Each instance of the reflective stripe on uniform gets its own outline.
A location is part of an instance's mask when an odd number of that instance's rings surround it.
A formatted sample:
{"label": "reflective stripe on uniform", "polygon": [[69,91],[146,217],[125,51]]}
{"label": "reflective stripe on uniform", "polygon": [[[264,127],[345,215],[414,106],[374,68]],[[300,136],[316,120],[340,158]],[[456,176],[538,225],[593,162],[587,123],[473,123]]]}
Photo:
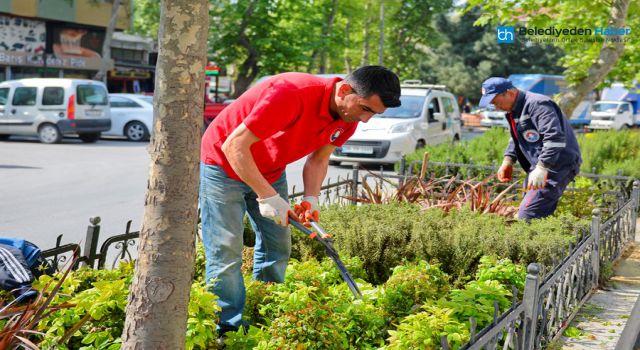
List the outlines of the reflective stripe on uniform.
{"label": "reflective stripe on uniform", "polygon": [[29,282],[30,280],[28,272],[10,251],[0,246],[0,258],[4,261],[6,265],[6,269],[10,272],[19,283]]}
{"label": "reflective stripe on uniform", "polygon": [[548,148],[564,148],[566,147],[566,143],[564,142],[543,142],[543,147]]}

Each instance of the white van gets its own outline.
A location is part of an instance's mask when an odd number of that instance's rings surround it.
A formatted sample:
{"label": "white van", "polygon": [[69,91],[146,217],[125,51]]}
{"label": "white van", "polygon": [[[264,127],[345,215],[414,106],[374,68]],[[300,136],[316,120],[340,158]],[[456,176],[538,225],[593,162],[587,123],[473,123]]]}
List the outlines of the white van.
{"label": "white van", "polygon": [[406,81],[401,87],[401,107],[389,108],[381,115],[376,115],[366,123],[359,123],[356,131],[342,147],[338,147],[330,156],[330,164],[337,164],[344,161],[366,163],[394,163],[400,160],[402,156],[412,152],[429,144],[434,144],[459,141],[461,137],[461,117],[455,97],[442,85],[425,85],[418,81]]}
{"label": "white van", "polygon": [[589,116],[590,122],[586,127],[587,130],[606,130],[611,129],[618,130],[627,129],[632,127],[639,126],[640,112],[635,106],[638,102],[634,101],[615,101],[599,101],[594,103]]}
{"label": "white van", "polygon": [[37,135],[42,143],[56,143],[61,141],[63,135],[77,134],[83,142],[95,142],[100,136],[101,132],[109,130],[111,125],[110,113],[107,90],[103,82],[80,79],[45,78],[26,79],[7,81],[0,83],[0,140],[6,139],[11,135]]}

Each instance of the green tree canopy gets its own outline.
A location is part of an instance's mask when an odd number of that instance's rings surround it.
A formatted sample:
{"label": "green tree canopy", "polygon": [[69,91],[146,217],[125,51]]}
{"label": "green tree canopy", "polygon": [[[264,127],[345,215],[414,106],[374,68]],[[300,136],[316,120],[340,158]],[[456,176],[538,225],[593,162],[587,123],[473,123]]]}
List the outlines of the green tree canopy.
{"label": "green tree canopy", "polygon": [[[599,40],[588,42],[556,42],[551,44],[563,49],[564,55],[560,61],[564,69],[564,74],[572,88],[560,97],[560,105],[567,115],[587,93],[593,89],[617,81],[625,82],[629,85],[640,78],[640,55],[637,51],[640,47],[640,34],[636,29],[640,27],[640,2],[628,0],[596,0],[587,2],[579,1],[547,0],[542,3],[536,0],[517,0],[505,2],[500,0],[468,0],[468,10],[480,6],[482,13],[475,24],[482,26],[491,23],[497,25],[524,25],[531,28],[535,27],[542,28],[554,27],[560,29],[566,28],[627,27],[631,28],[631,33],[623,38],[625,42],[615,42]],[[568,36],[561,34],[560,39]]]}

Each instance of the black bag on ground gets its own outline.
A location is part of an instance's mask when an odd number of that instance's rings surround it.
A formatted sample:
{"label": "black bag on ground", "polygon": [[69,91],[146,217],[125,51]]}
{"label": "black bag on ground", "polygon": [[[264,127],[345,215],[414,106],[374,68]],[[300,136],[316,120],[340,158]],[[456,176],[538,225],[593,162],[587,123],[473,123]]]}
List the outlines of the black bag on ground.
{"label": "black bag on ground", "polygon": [[0,288],[12,293],[18,301],[24,301],[33,298],[37,296],[37,292],[31,288],[32,281],[43,274],[53,274],[55,271],[42,256],[41,250],[32,243],[21,239],[0,237]]}

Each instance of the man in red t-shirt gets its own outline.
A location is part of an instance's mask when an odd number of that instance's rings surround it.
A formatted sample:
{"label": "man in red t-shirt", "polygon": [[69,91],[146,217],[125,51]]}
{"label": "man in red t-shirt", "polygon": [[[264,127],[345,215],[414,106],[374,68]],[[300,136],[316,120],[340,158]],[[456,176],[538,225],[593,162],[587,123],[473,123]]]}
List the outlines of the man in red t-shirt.
{"label": "man in red t-shirt", "polygon": [[[330,154],[353,134],[359,122],[366,122],[375,114],[383,113],[388,107],[400,106],[400,86],[398,77],[388,69],[380,66],[364,66],[344,78],[323,78],[301,73],[286,73],[274,76],[250,89],[220,113],[207,128],[202,140],[200,200],[203,239],[206,255],[206,281],[215,280],[211,290],[217,295],[221,309],[218,330],[220,336],[243,326],[242,315],[245,303],[245,288],[241,272],[243,240],[243,218],[247,212],[256,235],[253,278],[268,282],[283,282],[291,248],[290,232],[287,227],[289,210],[304,219],[310,217],[318,220],[318,194],[327,171]],[[303,171],[304,195],[302,203],[292,210],[288,200],[285,166],[308,155]]]}

